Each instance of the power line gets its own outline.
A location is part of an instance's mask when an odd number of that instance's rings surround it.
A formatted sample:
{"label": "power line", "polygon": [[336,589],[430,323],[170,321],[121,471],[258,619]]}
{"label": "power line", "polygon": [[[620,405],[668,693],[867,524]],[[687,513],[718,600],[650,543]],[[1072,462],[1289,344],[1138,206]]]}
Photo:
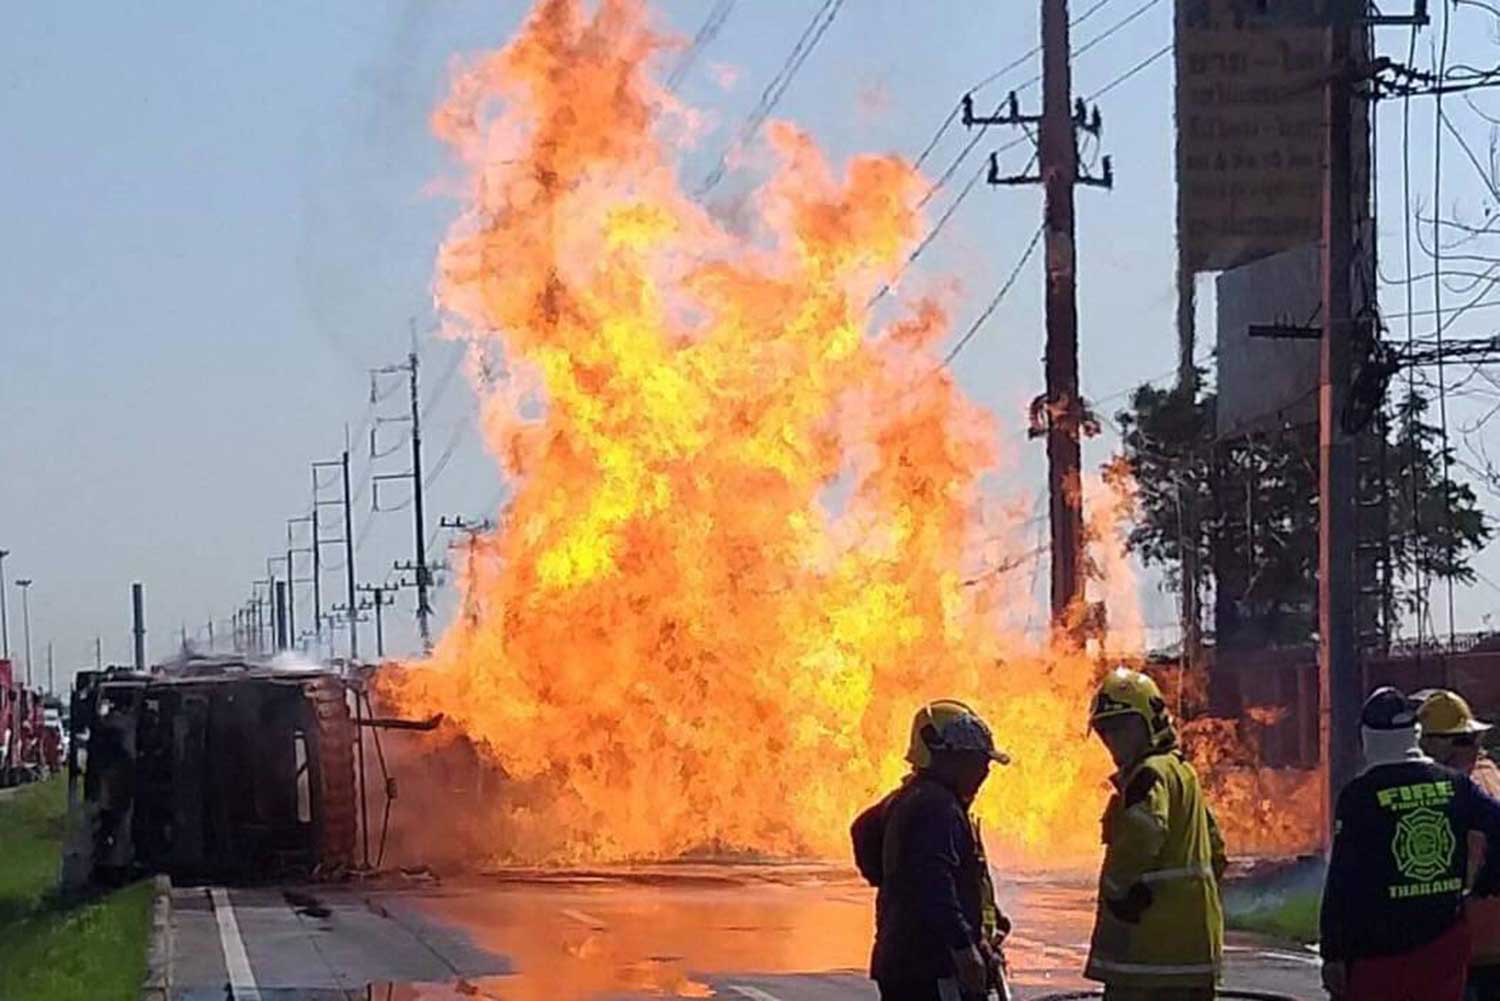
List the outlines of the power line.
{"label": "power line", "polygon": [[1084,99],[1091,103],[1123,84],[1146,69],[1165,56],[1174,51],[1176,42],[1170,42],[1103,86]]}
{"label": "power line", "polygon": [[994,312],[1012,288],[1041,240],[1045,226],[1039,226],[1025,250],[1007,278],[981,313],[966,332],[943,359],[942,367],[948,366],[964,349]]}
{"label": "power line", "polygon": [[717,0],[688,46],[682,55],[666,81],[667,88],[675,92],[681,86],[700,54],[717,36],[735,5],[736,0]]}
{"label": "power line", "polygon": [[[919,202],[919,207],[925,206],[954,175],[977,146],[990,126],[987,122],[977,128],[970,140]],[[1075,59],[1109,39],[1159,4],[1162,0],[1148,0],[1142,5],[1089,41],[1071,51],[1069,59]],[[1017,88],[1017,93],[1028,89],[1041,81],[1042,77],[1037,74]],[[1107,89],[1112,89],[1146,67],[1138,66],[1126,74],[1124,78],[1111,83]],[[995,150],[997,154],[1028,140],[1023,136]],[[991,118],[999,116],[1004,107],[1004,102],[998,104]],[[1149,60],[1153,61],[1166,53],[1158,53]],[[993,77],[998,78],[1004,71],[998,71]],[[1088,13],[1098,9],[1099,4]],[[1032,52],[1040,51],[1039,47]]]}
{"label": "power line", "polygon": [[[913,250],[896,275],[876,292],[867,305],[872,305],[891,291],[910,267],[929,247],[985,173],[986,165],[981,165],[956,198]],[[1092,101],[1122,85],[1174,50],[1175,43],[1168,44],[1115,78],[1085,100]],[[988,125],[982,125],[961,153],[918,203],[917,208],[923,208],[947,182],[981,139]],[[994,152],[998,155],[1033,139],[1029,133],[996,148]],[[1104,5],[1102,1],[1078,19],[1079,22]],[[923,155],[930,151],[935,141]],[[958,114],[956,110],[950,119]]]}
{"label": "power line", "polygon": [[[1409,94],[1402,97],[1402,164],[1405,282],[1407,344],[1409,353],[1414,350],[1415,284],[1413,279],[1411,165],[1411,98]],[[1417,650],[1421,649],[1424,628],[1423,603],[1425,594],[1420,563],[1413,551],[1411,560],[1412,590],[1417,606],[1414,610],[1417,635]],[[1421,522],[1419,495],[1416,477],[1411,475],[1411,511],[1413,548],[1420,536]],[[1414,431],[1415,413],[1407,413],[1407,467],[1415,471],[1416,443]],[[1410,36],[1407,65],[1415,63],[1417,40],[1417,27],[1413,25]],[[1408,397],[1416,397],[1416,371],[1414,366],[1408,370]]]}
{"label": "power line", "polygon": [[[990,74],[969,88],[966,93],[970,95],[996,81],[1021,66],[1041,52],[1041,45],[1036,45],[1023,54]],[[953,123],[961,115],[962,101],[954,106],[916,160],[915,164],[919,169],[931,154]],[[1089,9],[1070,22],[1070,27],[1075,27],[1083,23],[1093,14],[1114,0],[1098,0]]]}
{"label": "power line", "polygon": [[427,419],[441,400],[467,355],[467,349],[457,352],[440,377],[425,406],[422,411],[422,419]]}
{"label": "power line", "polygon": [[980,167],[954,200],[911,252],[895,276],[878,290],[867,303],[867,308],[886,295],[899,282],[913,263],[924,253],[986,173],[987,165],[981,163]]}
{"label": "power line", "polygon": [[[1434,220],[1432,253],[1434,274],[1433,291],[1438,343],[1437,372],[1443,474],[1445,482],[1451,478],[1446,384],[1442,346],[1443,322],[1442,318],[1441,231]],[[1441,209],[1443,94],[1440,88],[1434,96],[1433,202],[1435,220]],[[1446,77],[1452,13],[1444,8],[1437,77],[1441,80]],[[1449,563],[1453,562],[1455,556],[1453,530],[1453,507],[1450,492],[1444,489],[1444,515],[1449,544]],[[1455,593],[1452,575],[1447,578],[1447,605],[1450,645],[1455,631]]]}
{"label": "power line", "polygon": [[424,480],[424,486],[430,488],[446,468],[448,464],[466,433],[471,429],[472,423],[466,418],[457,423],[452,434],[443,451]]}
{"label": "power line", "polygon": [[[1032,58],[1041,53],[1042,47],[1038,44],[1016,59],[992,73],[971,87],[968,92],[972,93],[983,88],[996,81],[1011,71],[1023,65]],[[1070,28],[1075,28],[1081,25],[1095,13],[1114,0],[1098,0],[1089,9],[1070,21]]]}
{"label": "power line", "polygon": [[781,100],[793,80],[843,7],[845,0],[826,0],[814,15],[777,73],[767,85],[756,105],[746,118],[733,142],[721,152],[715,166],[696,193],[701,196],[714,188],[726,174],[729,154],[732,149],[749,141]]}

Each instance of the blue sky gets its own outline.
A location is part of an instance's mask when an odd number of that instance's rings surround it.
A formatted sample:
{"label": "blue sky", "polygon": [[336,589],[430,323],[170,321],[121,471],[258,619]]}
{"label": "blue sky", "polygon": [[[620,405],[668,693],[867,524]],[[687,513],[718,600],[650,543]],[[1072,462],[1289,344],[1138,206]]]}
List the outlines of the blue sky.
{"label": "blue sky", "polygon": [[[129,659],[129,582],[146,582],[150,651],[159,656],[239,604],[309,502],[309,460],[337,457],[347,423],[358,429],[371,413],[367,369],[402,359],[411,322],[430,330],[430,275],[435,249],[455,205],[427,192],[446,164],[425,117],[445,86],[450,58],[501,44],[527,8],[510,0],[324,0],[318,4],[221,1],[214,4],[11,4],[0,48],[0,512],[0,547],[12,549],[5,576],[33,576],[32,639],[39,663],[53,640],[60,672],[90,663],[96,634],[109,660]],[[867,149],[919,153],[961,93],[1036,44],[1033,4],[850,0],[777,109],[812,130],[836,158]],[[1103,399],[1173,368],[1171,60],[1162,59],[1105,98],[1105,148],[1115,159],[1117,190],[1078,193],[1084,391]],[[739,3],[681,91],[723,124],[683,166],[689,179],[701,176],[820,5],[812,0]],[[978,186],[921,262],[928,274],[957,276],[967,293],[956,322],[962,330],[1013,266],[1040,219],[1039,191]],[[1041,274],[1036,262],[955,364],[963,383],[1013,428],[1041,378]],[[455,350],[423,336],[429,468],[452,441],[452,458],[431,484],[428,515],[487,513],[503,486],[466,424],[473,400],[460,377],[436,393]],[[1169,42],[1171,1],[1157,3],[1077,61],[1075,88],[1086,95]],[[368,490],[361,492],[360,579],[381,580],[393,560],[411,557],[410,511],[370,515]],[[1076,34],[1081,43],[1143,7],[1142,0],[1112,0]],[[1041,449],[1011,434],[1025,490],[1040,485]],[[1477,625],[1498,594],[1483,587],[1460,595],[1460,627]],[[390,647],[412,649],[410,594],[388,614]],[[665,4],[662,16],[690,36],[711,4]],[[1444,199],[1483,198],[1468,166],[1456,163]],[[952,128],[930,161],[941,170],[966,141]],[[1147,623],[1171,624],[1171,600],[1148,594]],[[711,79],[710,63],[736,66],[740,82],[726,93]],[[998,98],[1033,75],[1030,63],[981,94]],[[370,472],[363,441],[355,443],[356,484]],[[10,589],[12,649],[21,647],[19,610]],[[1108,433],[1088,448],[1095,466],[1113,443]],[[342,574],[330,574],[326,592],[342,600]],[[1026,166],[1021,148],[1006,153],[1007,170]],[[1494,546],[1480,566],[1500,581]],[[375,471],[400,472],[403,459],[391,455]],[[955,176],[962,183],[980,166],[977,154]],[[1489,45],[1477,30],[1463,44]]]}

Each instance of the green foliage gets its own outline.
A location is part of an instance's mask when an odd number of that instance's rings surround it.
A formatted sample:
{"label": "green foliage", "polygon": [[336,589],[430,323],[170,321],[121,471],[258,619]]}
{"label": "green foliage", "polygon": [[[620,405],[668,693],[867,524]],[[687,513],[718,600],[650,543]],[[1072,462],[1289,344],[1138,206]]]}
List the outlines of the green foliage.
{"label": "green foliage", "polygon": [[[1135,390],[1128,409],[1118,415],[1124,450],[1105,470],[1106,478],[1131,478],[1137,505],[1127,545],[1147,563],[1165,568],[1169,587],[1178,592],[1189,583],[1201,594],[1212,584],[1220,598],[1218,626],[1248,629],[1266,644],[1306,642],[1315,630],[1318,521],[1318,447],[1315,427],[1289,428],[1276,433],[1217,440],[1215,430],[1216,394],[1209,392],[1193,397],[1147,385]],[[1394,577],[1406,582],[1416,570],[1425,581],[1448,578],[1463,582],[1474,579],[1470,559],[1492,536],[1492,528],[1470,486],[1443,477],[1444,456],[1439,429],[1423,420],[1428,402],[1411,395],[1397,405],[1384,446],[1377,431],[1368,432],[1359,444],[1375,461],[1362,465],[1361,497],[1378,497],[1377,471],[1384,462],[1387,503],[1360,509],[1362,539],[1389,538]],[[1397,591],[1397,600],[1410,611],[1420,595],[1408,588]],[[1184,582],[1182,567],[1189,567],[1194,579]]]}
{"label": "green foliage", "polygon": [[1256,932],[1293,942],[1306,943],[1317,942],[1319,935],[1320,892],[1313,890],[1302,890],[1257,901],[1255,906],[1240,908],[1232,907],[1226,897],[1225,926],[1233,930]]}
{"label": "green foliage", "polygon": [[136,1001],[145,975],[145,951],[149,932],[152,891],[150,882],[139,882],[79,906],[45,909],[17,923],[0,928],[0,998],[33,1001],[72,1001],[81,997],[101,1001]]}
{"label": "green foliage", "polygon": [[151,886],[142,882],[87,901],[63,901],[54,896],[65,829],[66,782],[54,780],[0,794],[0,999],[26,999],[30,1001],[71,1001],[78,998],[135,1001],[145,972],[145,952],[150,922]]}
{"label": "green foliage", "polygon": [[0,927],[33,911],[56,885],[66,806],[66,783],[61,781],[50,781],[16,789],[0,797],[0,897]]}

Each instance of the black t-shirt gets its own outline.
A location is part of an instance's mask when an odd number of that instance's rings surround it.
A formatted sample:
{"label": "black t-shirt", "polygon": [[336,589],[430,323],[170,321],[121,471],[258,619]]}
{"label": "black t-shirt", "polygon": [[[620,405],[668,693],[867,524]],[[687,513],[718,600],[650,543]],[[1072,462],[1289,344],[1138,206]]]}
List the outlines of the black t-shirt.
{"label": "black t-shirt", "polygon": [[1468,857],[1467,835],[1475,830],[1500,838],[1500,803],[1490,798],[1467,776],[1431,762],[1413,761],[1374,766],[1350,782],[1338,797],[1334,840],[1322,905],[1320,952],[1327,961],[1403,954],[1436,940],[1459,919]]}

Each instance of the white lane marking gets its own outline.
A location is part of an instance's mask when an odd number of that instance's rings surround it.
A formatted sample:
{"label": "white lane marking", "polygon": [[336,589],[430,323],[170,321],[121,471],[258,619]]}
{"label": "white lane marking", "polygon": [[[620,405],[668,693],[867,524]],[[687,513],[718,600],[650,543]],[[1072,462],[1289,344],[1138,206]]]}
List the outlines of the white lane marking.
{"label": "white lane marking", "polygon": [[727,989],[751,1001],[782,1001],[776,996],[753,986],[730,984]]}
{"label": "white lane marking", "polygon": [[212,887],[209,891],[217,923],[229,981],[229,991],[233,1001],[260,1001],[261,995],[253,974],[227,891],[219,887]]}
{"label": "white lane marking", "polygon": [[572,909],[563,909],[559,912],[564,916],[569,918],[594,930],[604,931],[607,927],[604,921],[585,912]]}

